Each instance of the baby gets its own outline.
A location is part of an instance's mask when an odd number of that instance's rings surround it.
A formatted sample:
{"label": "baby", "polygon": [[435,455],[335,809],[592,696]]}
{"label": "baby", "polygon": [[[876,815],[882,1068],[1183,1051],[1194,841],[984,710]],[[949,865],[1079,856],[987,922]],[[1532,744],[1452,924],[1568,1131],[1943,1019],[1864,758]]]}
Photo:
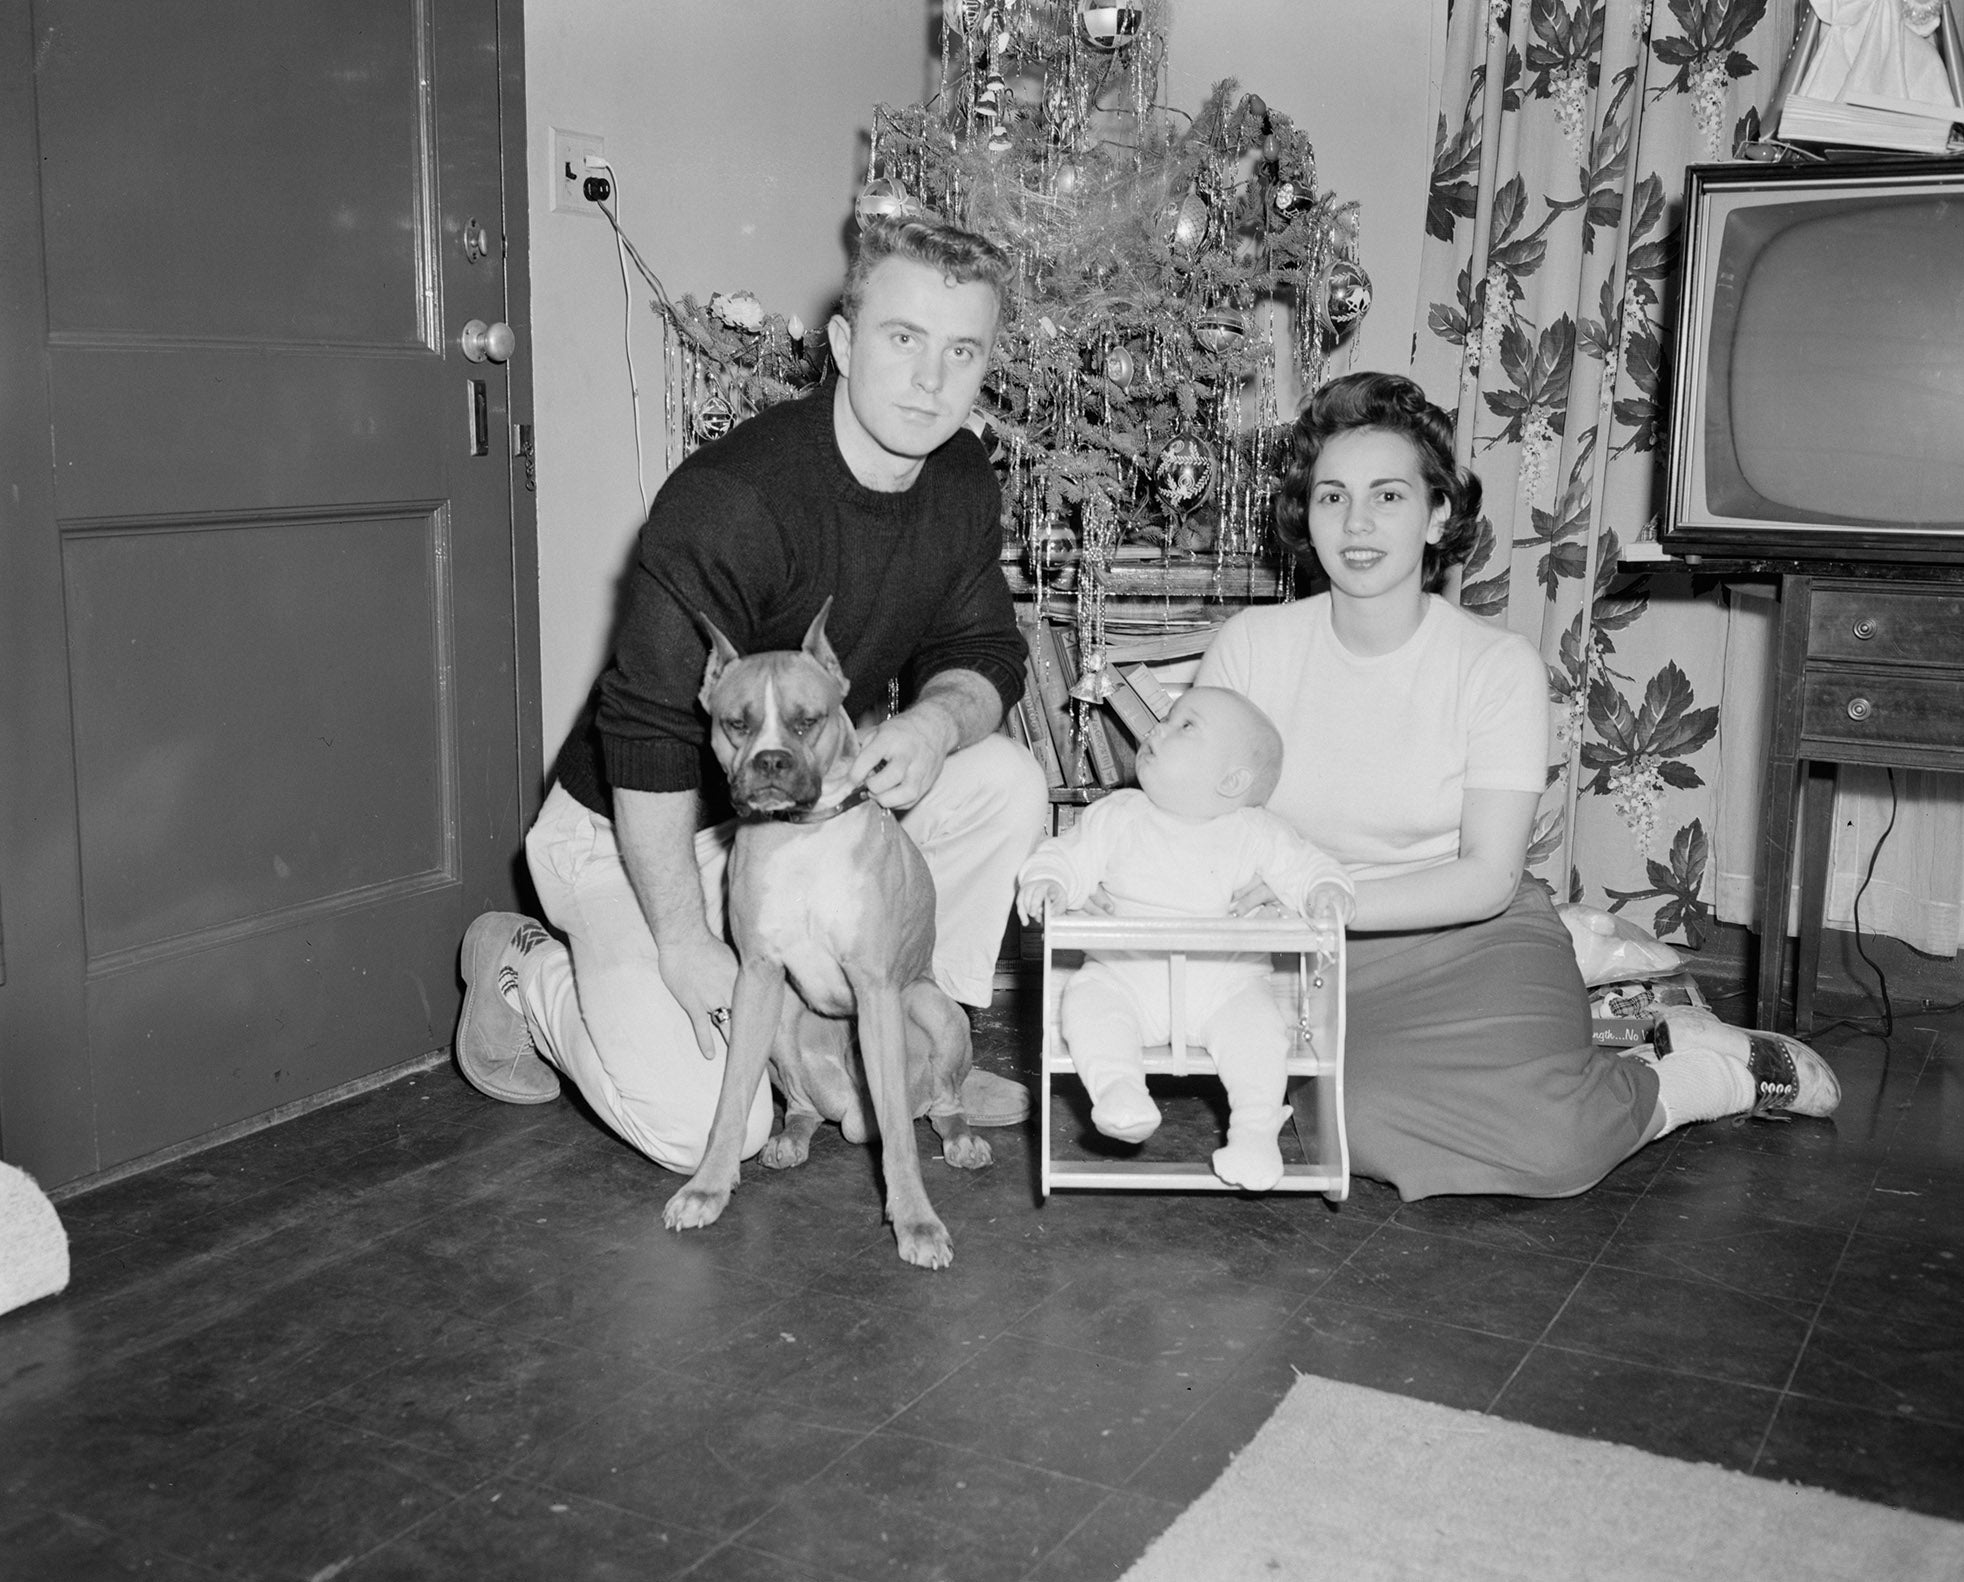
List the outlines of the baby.
{"label": "baby", "polygon": [[[1018,911],[1027,923],[1050,909],[1080,908],[1101,885],[1114,913],[1123,916],[1230,916],[1238,893],[1262,880],[1287,907],[1347,922],[1354,890],[1342,867],[1261,806],[1276,786],[1284,747],[1275,726],[1253,702],[1225,688],[1197,687],[1185,692],[1139,747],[1138,790],[1121,790],[1089,805],[1071,830],[1043,842],[1019,870]],[[1286,1063],[1293,1035],[1271,990],[1268,955],[1201,957],[1188,964],[1186,1022],[1215,1061],[1231,1107],[1227,1144],[1212,1155],[1214,1173],[1230,1185],[1256,1191],[1272,1189],[1284,1175],[1277,1134],[1288,1113]],[[1089,956],[1063,990],[1060,1027],[1077,1071],[1093,1101],[1092,1122],[1104,1135],[1136,1144],[1151,1135],[1161,1118],[1144,1081],[1143,1048],[1169,1037],[1169,973],[1161,953],[1110,952]]]}

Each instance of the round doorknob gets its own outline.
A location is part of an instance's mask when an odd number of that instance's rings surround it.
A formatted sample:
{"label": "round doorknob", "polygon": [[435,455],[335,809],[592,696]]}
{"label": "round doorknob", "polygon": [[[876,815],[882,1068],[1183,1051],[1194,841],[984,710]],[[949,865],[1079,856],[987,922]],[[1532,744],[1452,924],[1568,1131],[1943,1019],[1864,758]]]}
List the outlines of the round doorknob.
{"label": "round doorknob", "polygon": [[1852,628],[1853,634],[1858,640],[1865,641],[1872,640],[1878,630],[1876,622],[1871,618],[1864,617],[1855,621]]}
{"label": "round doorknob", "polygon": [[483,320],[473,319],[464,326],[460,336],[460,346],[464,356],[474,363],[489,360],[496,363],[505,363],[514,351],[516,342],[515,333],[507,323],[500,321],[487,325]]}
{"label": "round doorknob", "polygon": [[1850,699],[1846,705],[1846,714],[1851,720],[1859,722],[1869,719],[1873,712],[1873,706],[1869,698],[1858,696]]}

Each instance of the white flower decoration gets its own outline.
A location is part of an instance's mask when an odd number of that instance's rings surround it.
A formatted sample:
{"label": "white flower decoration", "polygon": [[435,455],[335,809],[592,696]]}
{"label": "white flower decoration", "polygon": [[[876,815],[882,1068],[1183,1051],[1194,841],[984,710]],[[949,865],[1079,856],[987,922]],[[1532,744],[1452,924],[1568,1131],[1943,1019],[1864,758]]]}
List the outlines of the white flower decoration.
{"label": "white flower decoration", "polygon": [[713,292],[707,310],[730,328],[755,332],[761,329],[765,315],[761,302],[750,291],[740,291],[730,296]]}

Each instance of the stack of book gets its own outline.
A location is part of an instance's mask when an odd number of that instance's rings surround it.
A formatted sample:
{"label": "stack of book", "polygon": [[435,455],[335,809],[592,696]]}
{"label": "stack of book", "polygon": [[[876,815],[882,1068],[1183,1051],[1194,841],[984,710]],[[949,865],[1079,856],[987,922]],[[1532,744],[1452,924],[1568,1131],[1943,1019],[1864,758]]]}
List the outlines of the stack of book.
{"label": "stack of book", "polygon": [[1110,683],[1109,695],[1097,702],[1081,702],[1070,695],[1081,674],[1078,638],[1071,625],[1038,620],[1021,625],[1027,648],[1024,696],[1004,727],[1029,748],[1043,766],[1050,785],[1054,828],[1068,828],[1078,807],[1121,787],[1135,784],[1136,746],[1173,705],[1173,693],[1154,667],[1196,659],[1212,636],[1212,630],[1161,634],[1139,640],[1107,643],[1104,660]]}

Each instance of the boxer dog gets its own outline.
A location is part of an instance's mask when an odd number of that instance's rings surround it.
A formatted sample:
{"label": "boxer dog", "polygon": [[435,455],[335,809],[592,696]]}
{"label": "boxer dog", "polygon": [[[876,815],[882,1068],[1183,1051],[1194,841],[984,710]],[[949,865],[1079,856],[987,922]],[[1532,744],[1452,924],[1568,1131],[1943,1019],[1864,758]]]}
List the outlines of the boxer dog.
{"label": "boxer dog", "polygon": [[[786,1101],[784,1125],[765,1145],[761,1160],[774,1169],[802,1164],[821,1118],[836,1121],[850,1142],[882,1139],[887,1211],[904,1261],[932,1269],[952,1262],[952,1242],[925,1192],[913,1122],[925,1113],[942,1139],[946,1162],[965,1169],[989,1165],[992,1150],[969,1129],[960,1098],[973,1058],[966,1015],[932,980],[936,894],[925,861],[893,815],[848,778],[859,740],[843,705],[848,682],[824,633],[829,598],[807,630],[801,649],[744,656],[703,616],[711,647],[700,696],[739,822],[728,870],[727,913],[739,963],[722,1085],[700,1167],[664,1208],[664,1223],[676,1231],[713,1224],[738,1183],[746,1115],[768,1065]],[[853,1059],[850,1019],[856,1017],[860,1058]]]}

